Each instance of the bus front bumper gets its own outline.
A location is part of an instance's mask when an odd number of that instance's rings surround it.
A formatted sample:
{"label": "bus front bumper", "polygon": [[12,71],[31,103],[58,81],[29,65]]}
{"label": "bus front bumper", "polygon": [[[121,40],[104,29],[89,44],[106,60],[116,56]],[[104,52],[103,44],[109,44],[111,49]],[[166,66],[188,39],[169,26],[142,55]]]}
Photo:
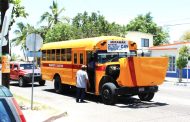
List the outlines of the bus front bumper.
{"label": "bus front bumper", "polygon": [[151,93],[149,92],[153,93],[158,91],[158,86],[147,86],[143,87],[121,87],[116,89],[115,91],[116,95],[137,95],[141,93]]}

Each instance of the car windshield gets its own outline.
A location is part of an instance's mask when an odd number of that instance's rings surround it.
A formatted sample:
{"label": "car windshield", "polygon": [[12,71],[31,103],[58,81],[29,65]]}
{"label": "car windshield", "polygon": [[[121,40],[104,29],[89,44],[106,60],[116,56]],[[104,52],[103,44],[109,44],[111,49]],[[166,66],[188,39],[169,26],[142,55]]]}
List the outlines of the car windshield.
{"label": "car windshield", "polygon": [[98,63],[114,62],[115,62],[119,60],[119,58],[122,58],[132,56],[136,56],[136,53],[134,52],[126,53],[128,52],[122,52],[116,53],[118,52],[114,53],[116,52],[108,52],[110,53],[106,52],[102,52],[98,53]]}
{"label": "car windshield", "polygon": [[[33,64],[20,64],[20,69],[33,69]],[[35,68],[36,70],[36,67]]]}
{"label": "car windshield", "polygon": [[14,118],[12,113],[5,99],[1,98],[0,99],[0,122],[11,122],[16,121],[15,118]]}

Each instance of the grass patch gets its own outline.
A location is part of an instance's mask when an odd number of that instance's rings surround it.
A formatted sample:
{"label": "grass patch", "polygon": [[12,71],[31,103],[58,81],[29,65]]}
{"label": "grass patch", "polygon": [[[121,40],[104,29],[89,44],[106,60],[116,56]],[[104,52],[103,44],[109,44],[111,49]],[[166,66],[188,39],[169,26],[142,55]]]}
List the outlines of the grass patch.
{"label": "grass patch", "polygon": [[[23,106],[23,110],[25,108],[26,109],[30,109],[31,105],[31,99],[28,99],[22,96],[15,94],[13,94],[14,97],[21,108],[21,110]],[[42,103],[41,103],[34,101],[33,102],[33,110],[51,110],[53,112],[57,112],[57,110],[56,109]]]}

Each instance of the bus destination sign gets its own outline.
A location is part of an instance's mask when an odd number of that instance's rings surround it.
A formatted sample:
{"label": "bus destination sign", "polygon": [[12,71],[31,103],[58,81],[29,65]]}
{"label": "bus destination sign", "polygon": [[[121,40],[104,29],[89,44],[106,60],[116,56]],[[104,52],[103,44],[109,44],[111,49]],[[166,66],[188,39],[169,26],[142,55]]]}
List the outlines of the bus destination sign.
{"label": "bus destination sign", "polygon": [[120,41],[108,40],[107,45],[107,52],[129,52],[128,43],[128,41]]}

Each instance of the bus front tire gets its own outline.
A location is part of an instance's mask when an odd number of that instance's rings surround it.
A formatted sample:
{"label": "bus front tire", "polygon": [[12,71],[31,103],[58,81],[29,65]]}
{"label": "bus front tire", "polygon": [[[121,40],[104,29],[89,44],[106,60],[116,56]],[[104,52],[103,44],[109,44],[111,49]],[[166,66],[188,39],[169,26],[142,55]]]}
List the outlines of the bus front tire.
{"label": "bus front tire", "polygon": [[104,104],[111,105],[115,104],[117,97],[116,93],[115,95],[115,91],[116,87],[115,84],[111,83],[105,83],[102,87],[101,94],[102,100]]}
{"label": "bus front tire", "polygon": [[142,94],[138,94],[138,98],[139,97],[141,101],[149,101],[153,99],[155,93],[140,93]]}
{"label": "bus front tire", "polygon": [[59,76],[55,76],[54,81],[54,88],[56,93],[62,93],[63,91],[62,85],[61,82],[61,78]]}

